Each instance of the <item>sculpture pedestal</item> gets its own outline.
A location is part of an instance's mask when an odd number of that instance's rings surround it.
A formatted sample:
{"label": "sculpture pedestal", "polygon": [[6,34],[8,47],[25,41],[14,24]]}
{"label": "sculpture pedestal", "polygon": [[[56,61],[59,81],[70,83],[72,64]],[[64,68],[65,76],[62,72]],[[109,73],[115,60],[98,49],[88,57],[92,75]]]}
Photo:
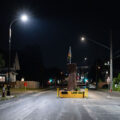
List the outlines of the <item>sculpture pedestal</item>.
{"label": "sculpture pedestal", "polygon": [[69,74],[68,85],[67,89],[70,91],[70,90],[74,90],[76,87],[77,86],[76,81],[76,77],[77,67],[75,63],[71,63],[73,64],[68,64],[68,70]]}

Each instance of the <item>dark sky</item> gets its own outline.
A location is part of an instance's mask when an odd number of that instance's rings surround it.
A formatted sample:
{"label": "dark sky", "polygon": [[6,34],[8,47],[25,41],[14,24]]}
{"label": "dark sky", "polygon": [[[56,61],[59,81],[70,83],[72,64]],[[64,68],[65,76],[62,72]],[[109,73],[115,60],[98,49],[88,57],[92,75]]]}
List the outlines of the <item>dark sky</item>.
{"label": "dark sky", "polygon": [[57,67],[63,69],[66,67],[68,50],[70,44],[72,48],[72,61],[79,65],[83,65],[83,58],[88,56],[88,63],[91,64],[95,59],[99,58],[103,59],[109,57],[109,51],[88,41],[83,43],[79,41],[80,35],[84,34],[89,38],[102,43],[109,46],[109,32],[112,27],[113,33],[113,43],[114,51],[119,50],[119,46],[120,42],[119,38],[120,30],[120,25],[119,21],[120,21],[119,15],[120,11],[118,3],[97,1],[96,2],[91,0],[82,2],[77,2],[74,0],[66,0],[62,1],[54,0],[19,0],[21,1],[4,0],[4,2],[1,1],[0,6],[0,15],[1,13],[0,22],[1,27],[0,32],[0,48],[7,51],[8,49],[8,30],[10,22],[21,14],[25,11],[31,17],[28,23],[17,22],[13,25],[12,30],[12,49],[20,52],[21,54],[20,59],[23,66],[24,64],[24,59],[29,58],[29,63],[37,64],[42,63],[46,67],[50,68],[51,67]]}

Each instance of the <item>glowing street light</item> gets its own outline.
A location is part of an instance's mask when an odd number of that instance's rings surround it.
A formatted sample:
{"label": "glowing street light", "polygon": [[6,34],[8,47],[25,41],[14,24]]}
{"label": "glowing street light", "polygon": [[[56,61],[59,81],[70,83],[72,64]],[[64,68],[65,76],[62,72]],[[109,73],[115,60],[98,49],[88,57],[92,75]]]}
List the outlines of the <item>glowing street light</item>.
{"label": "glowing street light", "polygon": [[107,46],[103,44],[93,40],[88,38],[88,36],[86,39],[86,36],[82,36],[81,38],[80,36],[80,41],[85,41],[87,39],[89,41],[93,42],[95,44],[105,48],[109,50],[111,49]]}
{"label": "glowing street light", "polygon": [[[110,47],[107,46],[103,44],[98,42],[91,39],[86,39],[94,43],[95,44],[105,48],[109,50],[110,52],[110,63],[109,61],[110,67],[110,92],[112,92],[113,76],[113,60],[112,47],[112,31],[111,29],[110,33],[111,31],[110,36],[111,34],[110,39]],[[81,37],[80,40],[83,41],[85,40],[85,37]]]}
{"label": "glowing street light", "polygon": [[82,36],[81,39],[81,41],[85,41],[85,37]]}
{"label": "glowing street light", "polygon": [[28,21],[28,16],[26,14],[22,14],[24,15],[20,15],[22,16],[20,17],[21,21],[25,22]]}
{"label": "glowing street light", "polygon": [[85,57],[84,60],[87,61],[87,57]]}
{"label": "glowing street light", "polygon": [[9,56],[8,69],[8,75],[7,88],[7,95],[10,96],[10,74],[11,60],[11,43],[12,29],[11,31],[12,26],[16,21],[20,20],[24,22],[26,22],[28,20],[28,16],[26,14],[22,14],[24,15],[21,15],[21,17],[13,20],[14,21],[11,21],[9,28]]}

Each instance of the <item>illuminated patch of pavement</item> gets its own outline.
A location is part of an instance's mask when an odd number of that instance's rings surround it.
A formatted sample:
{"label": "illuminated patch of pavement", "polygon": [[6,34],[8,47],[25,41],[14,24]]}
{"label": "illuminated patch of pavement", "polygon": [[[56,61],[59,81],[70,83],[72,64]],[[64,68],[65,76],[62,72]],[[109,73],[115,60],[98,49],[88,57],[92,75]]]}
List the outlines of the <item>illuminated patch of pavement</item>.
{"label": "illuminated patch of pavement", "polygon": [[78,99],[72,98],[58,98],[56,95],[56,91],[45,91],[47,92],[33,94],[28,96],[29,97],[23,97],[7,103],[2,103],[0,106],[0,120],[108,120],[106,119],[113,120],[120,120],[120,114],[119,116],[120,110],[120,105],[119,103],[120,99],[108,99],[106,96],[106,94],[102,94],[96,91],[91,91],[90,90],[89,95],[91,97],[83,99],[76,98]]}

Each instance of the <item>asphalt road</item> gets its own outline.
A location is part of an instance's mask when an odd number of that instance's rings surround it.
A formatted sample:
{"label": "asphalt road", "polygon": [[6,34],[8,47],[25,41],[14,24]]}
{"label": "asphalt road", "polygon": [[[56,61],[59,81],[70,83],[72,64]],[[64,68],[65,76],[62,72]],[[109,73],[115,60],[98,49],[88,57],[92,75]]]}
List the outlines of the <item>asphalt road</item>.
{"label": "asphalt road", "polygon": [[45,91],[43,92],[32,94],[28,96],[22,96],[22,97],[0,102],[0,120],[120,120],[120,98],[118,97],[111,97],[106,93],[101,92],[97,91],[89,91],[89,98],[83,99],[78,99],[80,98],[75,99],[71,98],[57,98],[56,95],[56,91]]}

